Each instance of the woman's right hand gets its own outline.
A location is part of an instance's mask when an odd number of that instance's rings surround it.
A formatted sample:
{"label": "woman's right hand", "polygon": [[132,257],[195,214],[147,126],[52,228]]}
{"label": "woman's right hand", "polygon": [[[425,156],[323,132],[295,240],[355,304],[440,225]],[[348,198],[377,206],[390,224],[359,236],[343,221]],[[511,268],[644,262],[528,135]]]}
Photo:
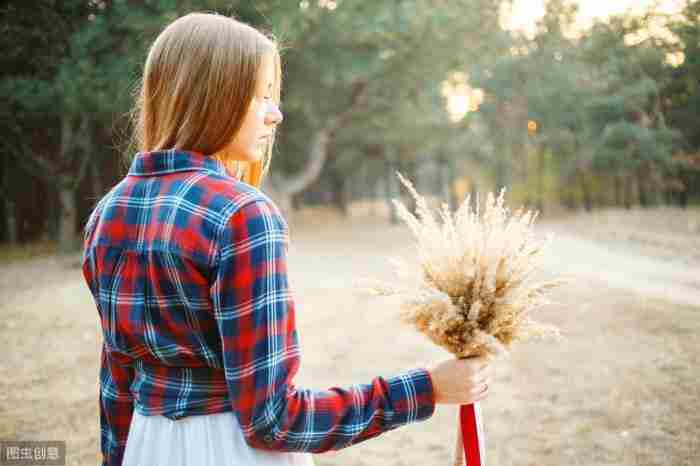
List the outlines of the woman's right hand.
{"label": "woman's right hand", "polygon": [[490,381],[489,357],[482,356],[459,359],[450,359],[442,361],[428,368],[433,384],[436,404],[448,404],[467,405],[484,399],[488,394],[488,385]]}

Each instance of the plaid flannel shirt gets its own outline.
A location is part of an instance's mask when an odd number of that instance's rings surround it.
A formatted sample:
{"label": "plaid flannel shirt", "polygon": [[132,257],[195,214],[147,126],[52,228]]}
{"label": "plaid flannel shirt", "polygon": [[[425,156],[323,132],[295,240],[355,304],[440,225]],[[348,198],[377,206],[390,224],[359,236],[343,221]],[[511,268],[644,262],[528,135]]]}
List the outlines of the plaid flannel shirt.
{"label": "plaid flannel shirt", "polygon": [[430,418],[435,408],[433,385],[426,368],[411,369],[393,377],[374,377],[370,383],[319,390],[296,388],[293,379],[300,365],[300,350],[295,322],[295,305],[287,278],[288,226],[273,201],[258,189],[229,176],[223,164],[198,152],[170,150],[136,154],[127,175],[100,200],[89,217],[84,233],[83,274],[93,296],[103,328],[99,400],[103,465],[117,466],[121,464],[134,408],[143,415],[161,415],[174,419],[195,415],[233,411],[249,446],[268,450],[318,452],[345,448],[401,426]]}

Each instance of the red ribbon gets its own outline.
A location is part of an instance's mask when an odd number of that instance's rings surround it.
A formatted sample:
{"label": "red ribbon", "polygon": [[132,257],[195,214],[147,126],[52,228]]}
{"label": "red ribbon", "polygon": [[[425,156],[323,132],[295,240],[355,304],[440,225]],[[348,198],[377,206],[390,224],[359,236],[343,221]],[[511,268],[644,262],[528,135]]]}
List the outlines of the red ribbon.
{"label": "red ribbon", "polygon": [[465,462],[465,466],[485,466],[485,440],[483,436],[480,407],[478,402],[472,404],[460,406],[460,423]]}

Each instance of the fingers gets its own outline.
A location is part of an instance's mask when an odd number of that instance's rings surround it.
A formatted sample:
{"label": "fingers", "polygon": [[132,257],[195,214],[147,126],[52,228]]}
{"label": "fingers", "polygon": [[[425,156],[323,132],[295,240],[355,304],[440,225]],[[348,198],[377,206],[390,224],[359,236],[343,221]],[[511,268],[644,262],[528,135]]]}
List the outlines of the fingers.
{"label": "fingers", "polygon": [[488,395],[488,389],[485,390],[476,396],[474,397],[473,401],[475,402],[484,400]]}
{"label": "fingers", "polygon": [[450,404],[468,404],[471,400],[482,399],[488,395],[488,387],[491,382],[491,370],[486,357],[470,357],[442,361],[430,369],[436,393],[436,402]]}
{"label": "fingers", "polygon": [[491,378],[488,369],[486,369],[472,375],[470,382],[471,382],[470,395],[472,397],[477,397],[481,399],[487,395],[489,386],[491,382]]}
{"label": "fingers", "polygon": [[487,383],[484,384],[479,386],[478,389],[478,394],[482,394],[486,393],[489,389],[489,384]]}
{"label": "fingers", "polygon": [[482,368],[473,366],[467,366],[463,367],[463,371],[464,375],[468,377],[473,379],[477,379],[485,377],[490,374],[490,368],[486,367]]}
{"label": "fingers", "polygon": [[490,379],[491,375],[489,371],[481,371],[479,372],[470,374],[467,378],[473,383],[478,383],[482,382],[486,379]]}
{"label": "fingers", "polygon": [[472,394],[478,394],[482,393],[486,390],[488,390],[488,383],[481,383],[483,384],[474,385],[471,390]]}
{"label": "fingers", "polygon": [[477,386],[482,386],[490,384],[491,380],[491,378],[489,377],[482,377],[484,378],[480,378],[475,384]]}

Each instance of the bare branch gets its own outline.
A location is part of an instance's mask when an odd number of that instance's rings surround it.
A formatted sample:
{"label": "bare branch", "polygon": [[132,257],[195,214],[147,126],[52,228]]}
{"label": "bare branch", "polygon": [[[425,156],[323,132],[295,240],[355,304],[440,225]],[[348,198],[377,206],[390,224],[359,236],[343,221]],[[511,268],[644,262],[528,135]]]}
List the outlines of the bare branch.
{"label": "bare branch", "polygon": [[314,132],[312,138],[309,158],[302,171],[297,175],[283,181],[282,188],[285,193],[291,194],[295,194],[300,192],[304,189],[318,177],[322,169],[327,158],[328,146],[331,136],[328,128],[324,128]]}

